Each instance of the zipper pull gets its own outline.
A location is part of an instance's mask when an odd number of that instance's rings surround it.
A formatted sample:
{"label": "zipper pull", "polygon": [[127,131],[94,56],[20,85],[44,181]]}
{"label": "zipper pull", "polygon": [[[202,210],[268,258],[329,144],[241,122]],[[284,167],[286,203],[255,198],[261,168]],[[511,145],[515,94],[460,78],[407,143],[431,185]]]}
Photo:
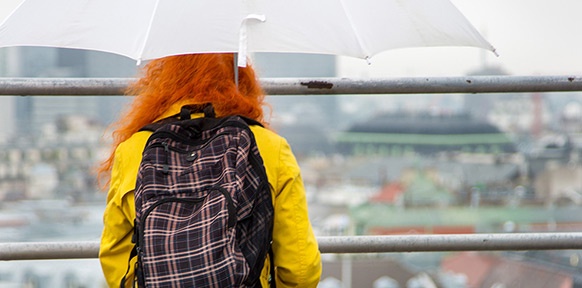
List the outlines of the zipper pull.
{"label": "zipper pull", "polygon": [[191,162],[195,160],[197,157],[196,151],[193,151],[186,159],[186,160]]}
{"label": "zipper pull", "polygon": [[169,172],[169,160],[170,156],[169,143],[166,141],[165,141],[161,143],[163,146],[166,153],[166,156],[164,165],[162,167],[162,171],[164,174],[168,174]]}

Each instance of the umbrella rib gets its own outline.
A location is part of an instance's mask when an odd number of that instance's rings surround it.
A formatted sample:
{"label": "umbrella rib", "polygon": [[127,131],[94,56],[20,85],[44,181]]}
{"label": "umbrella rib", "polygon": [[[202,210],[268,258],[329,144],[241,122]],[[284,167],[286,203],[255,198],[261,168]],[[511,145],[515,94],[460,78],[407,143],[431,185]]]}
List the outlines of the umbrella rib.
{"label": "umbrella rib", "polygon": [[16,11],[20,9],[20,7],[24,5],[24,1],[23,1],[11,12],[10,13],[2,22],[0,22],[1,27],[2,26],[4,26],[7,21],[8,23],[9,18],[11,18],[16,12]]}
{"label": "umbrella rib", "polygon": [[155,0],[155,5],[150,18],[144,39],[144,40],[138,54],[138,65],[141,63],[145,49],[146,46],[149,39],[151,30],[153,25],[153,21],[156,15],[158,7],[160,0]]}
{"label": "umbrella rib", "polygon": [[349,22],[353,32],[357,40],[357,42],[360,48],[364,55],[364,59],[368,60],[371,56],[367,48],[364,44],[359,34],[354,25],[353,18],[344,4],[344,0],[339,0],[340,4],[345,15]]}

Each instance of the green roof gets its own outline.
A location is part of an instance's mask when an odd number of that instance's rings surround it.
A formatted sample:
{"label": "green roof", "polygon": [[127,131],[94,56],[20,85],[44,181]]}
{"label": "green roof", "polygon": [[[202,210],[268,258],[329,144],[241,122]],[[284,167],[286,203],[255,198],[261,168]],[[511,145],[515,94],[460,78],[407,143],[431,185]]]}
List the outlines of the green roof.
{"label": "green roof", "polygon": [[506,207],[502,206],[473,208],[469,207],[449,207],[445,208],[421,207],[402,208],[384,204],[375,204],[369,203],[353,207],[350,211],[350,215],[354,224],[365,229],[375,227],[394,228],[412,226],[464,226],[489,227],[501,225],[507,222],[512,222],[518,225],[524,225],[536,223],[582,223],[582,207],[567,207],[550,209],[545,207]]}
{"label": "green roof", "polygon": [[386,144],[402,144],[425,145],[459,145],[498,144],[512,144],[511,140],[506,135],[498,133],[484,134],[441,134],[437,135],[425,134],[402,134],[380,133],[350,132],[345,132],[340,134],[336,138],[336,142],[351,143],[363,143]]}

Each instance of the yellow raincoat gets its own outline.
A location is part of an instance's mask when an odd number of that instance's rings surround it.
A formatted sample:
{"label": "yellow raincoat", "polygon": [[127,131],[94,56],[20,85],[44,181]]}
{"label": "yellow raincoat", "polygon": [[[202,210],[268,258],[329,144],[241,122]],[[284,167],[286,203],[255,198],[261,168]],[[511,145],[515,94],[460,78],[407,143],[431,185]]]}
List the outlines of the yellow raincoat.
{"label": "yellow raincoat", "polygon": [[[320,252],[308,216],[304,187],[297,162],[286,140],[269,130],[256,126],[251,126],[264,163],[274,201],[275,217],[273,236],[273,247],[276,270],[276,287],[317,287],[321,273]],[[109,287],[118,287],[128,268],[128,259],[133,246],[131,240],[133,232],[133,222],[135,217],[134,188],[142,151],[151,132],[138,132],[117,147],[112,171],[110,187],[107,198],[107,203],[103,218],[104,224],[99,255],[102,268]],[[269,264],[267,260],[262,272],[261,281],[263,287],[268,287],[267,282]],[[180,105],[176,105],[160,118],[171,116],[178,113]],[[132,287],[130,282],[133,278],[133,262],[129,267],[127,287]]]}

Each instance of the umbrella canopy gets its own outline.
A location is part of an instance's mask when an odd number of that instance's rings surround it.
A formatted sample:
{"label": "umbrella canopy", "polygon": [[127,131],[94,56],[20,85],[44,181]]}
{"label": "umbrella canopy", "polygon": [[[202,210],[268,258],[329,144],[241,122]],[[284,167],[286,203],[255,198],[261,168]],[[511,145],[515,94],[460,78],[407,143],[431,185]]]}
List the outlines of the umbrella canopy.
{"label": "umbrella canopy", "polygon": [[120,54],[140,61],[181,54],[196,53],[230,52],[243,54],[238,58],[245,62],[247,52],[286,52],[342,55],[366,59],[386,50],[409,47],[452,46],[469,46],[495,51],[449,0],[267,0],[52,0],[25,0],[0,26],[0,47],[19,46],[42,46],[96,50]]}

